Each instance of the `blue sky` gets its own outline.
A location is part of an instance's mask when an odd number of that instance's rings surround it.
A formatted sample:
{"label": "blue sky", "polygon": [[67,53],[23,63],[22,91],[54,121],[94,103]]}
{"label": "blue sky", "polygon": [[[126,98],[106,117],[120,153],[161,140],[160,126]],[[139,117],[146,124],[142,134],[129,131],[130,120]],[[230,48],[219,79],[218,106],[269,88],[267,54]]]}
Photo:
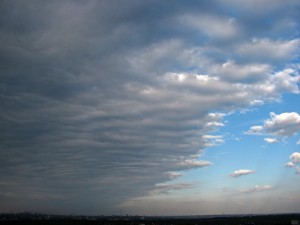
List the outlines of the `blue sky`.
{"label": "blue sky", "polygon": [[0,211],[27,211],[66,214],[114,214],[169,215],[263,213],[290,213],[299,211],[300,154],[299,57],[299,1],[259,0],[161,1],[112,0],[96,1],[10,1],[1,1],[0,14],[0,103]]}

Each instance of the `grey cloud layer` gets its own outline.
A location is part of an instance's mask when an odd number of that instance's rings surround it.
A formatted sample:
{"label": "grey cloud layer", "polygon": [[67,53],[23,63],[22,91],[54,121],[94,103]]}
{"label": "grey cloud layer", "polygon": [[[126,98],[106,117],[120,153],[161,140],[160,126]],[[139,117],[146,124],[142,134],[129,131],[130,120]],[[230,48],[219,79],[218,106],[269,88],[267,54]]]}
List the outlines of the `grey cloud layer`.
{"label": "grey cloud layer", "polygon": [[[213,1],[192,1],[188,3],[177,1],[171,5],[158,1],[92,1],[84,2],[72,1],[30,2],[2,1],[0,9],[0,50],[1,54],[0,81],[0,140],[1,196],[0,211],[17,203],[20,209],[34,210],[47,208],[69,212],[100,213],[114,213],[114,206],[131,197],[142,196],[156,189],[155,185],[180,176],[178,171],[209,166],[211,162],[197,159],[207,144],[206,134],[223,125],[222,118],[209,113],[216,111],[234,110],[240,107],[247,107],[254,101],[274,100],[284,92],[298,92],[299,75],[292,63],[289,69],[283,69],[299,47],[299,42],[292,30],[297,26],[297,14],[282,14],[282,18],[291,22],[293,28],[279,26],[281,19],[267,18],[274,21],[269,32],[264,29],[267,25],[254,26],[244,18],[226,12],[227,3],[217,4]],[[259,60],[256,56],[262,47],[270,51],[273,43],[277,44],[278,55],[267,55]],[[286,31],[286,40],[276,41],[277,32],[281,29]],[[58,198],[61,203],[60,208],[54,203]],[[219,8],[220,14],[213,13],[215,8]],[[162,189],[173,189],[169,186],[161,186]],[[285,3],[280,6],[284,8],[291,6]],[[208,24],[215,29],[208,29]],[[258,22],[253,18],[252,23]]]}

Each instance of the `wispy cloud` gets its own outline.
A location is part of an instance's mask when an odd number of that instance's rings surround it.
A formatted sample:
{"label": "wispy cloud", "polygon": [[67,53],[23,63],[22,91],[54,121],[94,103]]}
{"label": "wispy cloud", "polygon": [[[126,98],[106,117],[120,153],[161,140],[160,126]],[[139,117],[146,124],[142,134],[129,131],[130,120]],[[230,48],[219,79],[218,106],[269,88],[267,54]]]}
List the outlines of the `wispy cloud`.
{"label": "wispy cloud", "polygon": [[171,179],[175,179],[182,176],[182,173],[172,171],[167,173],[168,175]]}
{"label": "wispy cloud", "polygon": [[296,167],[296,174],[300,174],[300,167]]}
{"label": "wispy cloud", "polygon": [[163,183],[161,184],[156,184],[155,186],[155,190],[151,191],[151,193],[149,194],[154,195],[169,194],[169,192],[174,191],[178,191],[183,190],[190,189],[196,186],[198,184],[194,183],[183,183],[167,184]]}
{"label": "wispy cloud", "polygon": [[242,193],[254,193],[258,192],[269,191],[274,189],[274,187],[270,185],[257,185],[253,188],[246,189],[239,191]]}
{"label": "wispy cloud", "polygon": [[[178,18],[178,22],[184,26],[186,26],[193,30],[197,32],[199,32],[208,37],[216,41],[222,41],[235,38],[236,37],[240,34],[240,29],[238,24],[235,20],[234,18],[217,16],[218,15],[206,14],[207,15],[203,14],[202,15],[196,14],[192,14],[188,13],[190,14],[180,15]],[[207,27],[211,27],[208,30]]]}

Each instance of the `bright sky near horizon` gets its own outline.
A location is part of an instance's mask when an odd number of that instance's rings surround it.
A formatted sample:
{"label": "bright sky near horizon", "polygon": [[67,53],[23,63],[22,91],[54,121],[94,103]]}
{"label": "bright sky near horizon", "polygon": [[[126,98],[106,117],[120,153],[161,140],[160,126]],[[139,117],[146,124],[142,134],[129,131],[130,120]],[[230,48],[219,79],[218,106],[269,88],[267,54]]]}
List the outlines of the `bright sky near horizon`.
{"label": "bright sky near horizon", "polygon": [[0,212],[17,211],[68,214],[98,214],[181,215],[260,213],[287,213],[300,212],[300,97],[299,92],[300,2],[296,0],[206,0],[202,1],[116,0],[87,1],[67,0],[42,1],[38,0],[2,0],[0,7]]}

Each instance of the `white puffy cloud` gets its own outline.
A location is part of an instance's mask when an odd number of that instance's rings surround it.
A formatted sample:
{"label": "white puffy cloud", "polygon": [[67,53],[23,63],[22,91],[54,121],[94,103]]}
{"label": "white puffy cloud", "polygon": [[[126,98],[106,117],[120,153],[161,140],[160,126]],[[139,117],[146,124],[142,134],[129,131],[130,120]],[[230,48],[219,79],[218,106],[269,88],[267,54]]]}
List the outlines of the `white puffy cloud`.
{"label": "white puffy cloud", "polygon": [[264,141],[268,143],[275,143],[279,141],[278,139],[274,138],[264,138]]}
{"label": "white puffy cloud", "polygon": [[266,120],[265,123],[265,127],[266,131],[272,134],[277,135],[283,137],[291,136],[295,134],[300,131],[300,116],[298,113],[294,112],[285,113],[279,114],[278,115],[272,112],[270,114],[271,119]]}
{"label": "white puffy cloud", "polygon": [[255,170],[240,169],[242,170],[237,170],[230,174],[229,176],[234,177],[239,177],[245,175],[247,175],[255,173]]}
{"label": "white puffy cloud", "polygon": [[295,152],[291,154],[290,157],[292,163],[295,164],[300,163],[300,152]]}
{"label": "white puffy cloud", "polygon": [[258,135],[262,134],[263,129],[264,130],[263,126],[252,126],[248,131],[244,132],[245,134],[254,135]]}
{"label": "white puffy cloud", "polygon": [[286,164],[286,167],[290,168],[294,168],[296,170],[296,174],[300,174],[300,167],[298,166],[297,166],[300,162],[300,152],[295,152],[291,154],[289,158],[290,158],[291,161]]}
{"label": "white puffy cloud", "polygon": [[[248,131],[244,132],[245,134],[254,135],[262,135],[264,131],[264,133],[274,135],[280,138],[288,137],[297,134],[300,130],[300,115],[296,112],[287,112],[279,114],[275,114],[274,112],[271,112],[270,115],[271,118],[264,121],[264,126],[252,126]],[[274,143],[279,141],[281,139],[275,138],[264,138],[264,141],[268,143]],[[298,144],[300,143],[300,139],[297,143]]]}

